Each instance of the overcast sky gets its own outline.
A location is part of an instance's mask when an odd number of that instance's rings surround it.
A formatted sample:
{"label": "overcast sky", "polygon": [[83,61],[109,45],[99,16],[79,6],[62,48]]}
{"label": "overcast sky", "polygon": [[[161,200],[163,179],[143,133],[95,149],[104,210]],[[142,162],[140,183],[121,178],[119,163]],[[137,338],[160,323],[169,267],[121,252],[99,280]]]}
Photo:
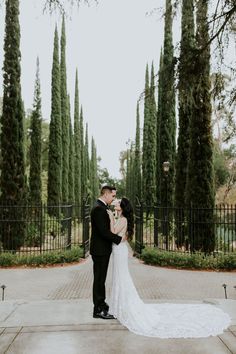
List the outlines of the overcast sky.
{"label": "overcast sky", "polygon": [[[145,66],[153,60],[157,72],[161,47],[163,43],[163,34],[164,24],[161,9],[165,1],[161,0],[100,0],[98,5],[92,2],[90,7],[83,5],[78,10],[75,6],[66,20],[67,50],[67,66],[68,88],[71,98],[71,106],[73,110],[75,70],[78,66],[79,79],[80,101],[83,106],[85,120],[89,126],[89,134],[94,136],[96,142],[98,154],[102,159],[101,166],[106,167],[113,177],[120,177],[119,170],[119,153],[126,148],[126,141],[135,137],[136,102],[144,88]],[[51,15],[42,13],[44,0],[20,0],[20,7],[22,70],[22,93],[26,108],[32,108],[37,54],[40,60],[40,74],[42,93],[42,110],[44,119],[50,119],[51,75],[54,30],[56,22],[60,33],[61,29],[61,15],[55,13]],[[0,67],[3,65],[4,8],[0,9]],[[174,37],[175,41],[179,39],[179,24],[175,21],[174,28]],[[2,75],[0,75],[0,96],[2,96]],[[152,11],[158,7],[159,10]]]}
{"label": "overcast sky", "polygon": [[[119,153],[126,148],[126,142],[135,135],[135,124],[136,102],[144,86],[145,65],[153,60],[157,65],[159,61],[160,48],[163,42],[163,22],[161,18],[161,12],[156,12],[151,16],[147,16],[146,13],[163,4],[163,0],[101,0],[97,6],[93,2],[90,7],[82,5],[78,11],[75,7],[66,20],[68,90],[71,96],[71,103],[73,108],[75,70],[78,66],[80,98],[84,111],[84,118],[89,124],[89,134],[94,136],[97,145],[98,155],[102,157],[101,166],[107,168],[112,176],[119,177]],[[44,0],[20,0],[20,7],[22,70],[22,93],[26,108],[32,107],[37,54],[40,60],[40,75],[42,91],[42,112],[45,119],[50,119],[50,89],[54,29],[57,22],[60,33],[61,27],[61,16],[57,14],[42,14]],[[0,67],[3,65],[4,9],[0,8]],[[2,74],[0,80],[0,94],[2,97]]]}

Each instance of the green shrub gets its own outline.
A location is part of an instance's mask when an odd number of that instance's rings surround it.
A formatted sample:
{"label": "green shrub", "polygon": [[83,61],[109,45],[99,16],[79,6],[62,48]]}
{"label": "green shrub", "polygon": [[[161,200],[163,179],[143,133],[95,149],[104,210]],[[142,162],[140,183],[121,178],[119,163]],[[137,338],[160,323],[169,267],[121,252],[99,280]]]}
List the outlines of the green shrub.
{"label": "green shrub", "polygon": [[163,251],[153,248],[145,248],[141,255],[141,259],[147,264],[162,266],[171,266],[182,269],[185,268],[191,269],[195,269],[230,270],[236,269],[236,253],[225,254],[217,255],[218,256],[211,255],[207,255],[200,253],[193,253],[195,254],[172,252]]}
{"label": "green shrub", "polygon": [[31,209],[29,213],[29,220],[26,226],[24,242],[24,246],[31,247],[38,247],[44,243],[46,236],[49,236],[54,238],[58,235],[63,235],[65,232],[66,226],[68,222],[67,220],[63,222],[64,215],[60,212],[57,217],[51,216],[43,210],[42,214],[42,218],[41,220],[40,210]]}
{"label": "green shrub", "polygon": [[1,253],[0,256],[0,266],[3,267],[7,266],[11,266],[15,265],[16,259],[17,258],[15,254],[9,253]]}
{"label": "green shrub", "polygon": [[26,237],[25,235],[24,245],[28,247],[39,247],[41,242],[40,237],[40,233],[38,227],[32,222],[33,223],[29,223],[26,228]]}
{"label": "green shrub", "polygon": [[55,264],[64,263],[69,263],[77,261],[83,256],[83,249],[79,247],[75,247],[70,250],[59,251],[55,252],[50,252],[32,255],[23,255],[21,256],[16,254],[6,253],[0,253],[0,267],[14,266],[18,265],[35,266]]}

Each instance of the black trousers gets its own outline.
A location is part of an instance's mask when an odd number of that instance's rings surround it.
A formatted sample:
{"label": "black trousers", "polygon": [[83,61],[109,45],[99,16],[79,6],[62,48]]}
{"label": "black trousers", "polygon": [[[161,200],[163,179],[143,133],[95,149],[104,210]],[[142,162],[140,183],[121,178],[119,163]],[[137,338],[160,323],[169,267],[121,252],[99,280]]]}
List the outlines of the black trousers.
{"label": "black trousers", "polygon": [[99,312],[102,310],[108,310],[109,308],[107,304],[105,302],[106,295],[105,290],[105,284],[107,273],[110,255],[109,253],[109,255],[97,256],[92,255],[93,263],[94,282],[93,283],[93,294],[94,312]]}

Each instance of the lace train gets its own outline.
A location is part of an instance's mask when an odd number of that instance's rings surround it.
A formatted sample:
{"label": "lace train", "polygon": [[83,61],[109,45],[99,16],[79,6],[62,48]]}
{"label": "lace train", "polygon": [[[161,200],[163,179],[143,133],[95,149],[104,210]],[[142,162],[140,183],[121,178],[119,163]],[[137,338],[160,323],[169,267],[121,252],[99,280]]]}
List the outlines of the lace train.
{"label": "lace train", "polygon": [[113,274],[111,295],[110,302],[110,312],[125,326],[133,333],[150,337],[169,338],[190,338],[207,337],[211,335],[215,336],[223,332],[230,324],[230,317],[220,309],[213,305],[207,304],[172,304],[168,303],[160,304],[145,304],[139,296],[131,278],[128,267],[128,248],[126,243],[124,241],[119,245],[113,245],[113,249],[112,253],[113,259]]}

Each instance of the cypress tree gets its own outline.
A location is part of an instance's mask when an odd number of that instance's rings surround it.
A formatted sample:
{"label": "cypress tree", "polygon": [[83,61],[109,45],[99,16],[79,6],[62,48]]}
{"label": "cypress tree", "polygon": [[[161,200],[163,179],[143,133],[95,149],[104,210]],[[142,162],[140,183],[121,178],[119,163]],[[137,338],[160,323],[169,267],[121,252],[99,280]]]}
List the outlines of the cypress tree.
{"label": "cypress tree", "polygon": [[[51,96],[51,116],[49,132],[49,158],[48,169],[48,205],[59,205],[61,198],[61,182],[62,160],[62,153],[61,130],[61,110],[60,87],[60,70],[59,61],[58,38],[58,32],[56,27],[55,31],[54,40],[53,62],[52,69]],[[51,209],[49,213],[53,213]]]}
{"label": "cypress tree", "polygon": [[29,181],[30,199],[32,204],[39,205],[41,202],[42,185],[41,180],[41,173],[42,169],[41,164],[42,144],[41,140],[42,136],[42,125],[41,102],[41,94],[39,72],[39,60],[37,57],[37,65],[35,85],[34,94],[34,102],[33,109],[31,117],[31,134],[30,157],[30,168]]}
{"label": "cypress tree", "polygon": [[88,134],[88,124],[86,123],[85,139],[84,152],[84,171],[85,189],[85,196],[89,195],[87,194],[91,195],[90,184],[90,177],[89,164],[90,166],[89,151]]}
{"label": "cypress tree", "polygon": [[134,173],[135,173],[134,167],[135,155],[134,145],[132,142],[131,146],[130,155],[130,189],[130,199],[133,206],[135,205],[135,185],[134,180],[135,182],[136,177]]}
{"label": "cypress tree", "polygon": [[161,192],[160,188],[161,182],[161,169],[162,167],[160,161],[160,123],[162,112],[161,113],[162,91],[163,70],[162,65],[163,67],[163,57],[162,50],[161,48],[158,78],[158,100],[156,118],[156,170],[156,200],[157,204],[161,204]]}
{"label": "cypress tree", "polygon": [[[20,82],[21,76],[20,60],[21,56],[20,49],[20,35],[19,12],[19,0],[6,0],[6,6],[5,25],[3,79],[3,106],[1,120],[1,204],[11,203],[14,207],[12,208],[4,208],[1,216],[7,220],[23,220],[22,208],[15,208],[18,204],[22,205],[26,200],[26,186],[24,156],[24,130],[23,125],[24,117],[24,113],[21,95],[21,86]],[[6,228],[2,227],[1,239],[4,249],[16,250],[23,244],[25,223],[21,222],[13,222],[9,221]]]}
{"label": "cypress tree", "polygon": [[81,170],[80,174],[81,182],[81,203],[86,196],[86,182],[85,177],[86,179],[85,172],[84,153],[84,135],[83,116],[83,109],[81,104],[80,115],[80,120],[79,124],[80,130],[80,152]]}
{"label": "cypress tree", "polygon": [[78,71],[76,70],[75,88],[74,109],[74,142],[75,156],[74,161],[75,165],[74,172],[75,173],[74,178],[75,200],[76,205],[79,206],[81,205],[81,141],[80,128],[79,123],[80,125],[79,116],[79,100],[78,79]]}
{"label": "cypress tree", "polygon": [[149,75],[148,64],[146,65],[145,80],[144,103],[144,113],[143,134],[143,148],[142,169],[142,191],[143,195],[142,198],[144,202],[146,202],[147,194],[146,195],[147,179],[147,162],[148,154],[147,150],[148,140],[148,130],[149,110],[149,89],[150,91],[149,82]]}
{"label": "cypress tree", "polygon": [[[189,158],[189,130],[190,118],[192,114],[193,106],[192,96],[193,90],[193,80],[191,79],[193,72],[192,64],[194,61],[193,59],[195,42],[194,27],[194,9],[193,0],[183,0],[182,7],[182,22],[181,27],[182,29],[180,51],[179,72],[179,81],[178,85],[179,95],[179,123],[178,148],[176,160],[175,200],[175,205],[177,214],[176,219],[177,221],[181,215],[181,219],[184,217],[185,198],[186,196],[187,162]],[[182,222],[176,224],[177,245],[180,247],[183,246],[185,237]]]}
{"label": "cypress tree", "polygon": [[[165,26],[164,35],[164,49],[163,56],[161,98],[160,135],[160,155],[161,177],[161,202],[162,206],[171,206],[173,203],[174,181],[175,167],[175,135],[176,131],[175,112],[175,99],[174,76],[174,63],[172,33],[172,9],[171,0],[166,0]],[[168,177],[165,174],[162,167],[164,161],[169,161],[170,167]]]}
{"label": "cypress tree", "polygon": [[208,253],[214,250],[215,238],[213,224],[214,190],[213,167],[213,147],[211,123],[210,66],[210,49],[207,45],[209,39],[207,14],[208,8],[208,2],[205,0],[197,0],[197,9],[196,52],[194,56],[194,75],[193,79],[194,83],[193,92],[194,108],[191,116],[190,129],[189,160],[187,172],[186,203],[187,207],[202,208],[206,210],[199,211],[193,210],[193,219],[189,220],[190,232],[190,247],[192,251],[196,250],[200,250]]}
{"label": "cypress tree", "polygon": [[135,144],[131,143],[130,147],[127,151],[127,156],[126,175],[126,194],[127,196],[130,200],[133,206],[134,204],[135,206],[135,185],[134,180],[136,180],[136,176],[133,174],[135,173],[134,166],[135,154],[134,145]]}
{"label": "cypress tree", "polygon": [[67,107],[69,126],[69,163],[68,184],[69,182],[68,191],[68,200],[71,204],[72,203],[75,201],[75,185],[74,181],[75,173],[75,148],[73,131],[72,126],[70,110],[70,98],[68,94],[68,109]]}
{"label": "cypress tree", "polygon": [[146,176],[145,175],[146,185],[145,193],[146,197],[146,204],[153,205],[155,201],[156,195],[156,188],[155,171],[156,167],[155,163],[156,157],[156,111],[155,92],[154,71],[154,67],[152,62],[151,75],[151,81],[149,90],[148,107],[148,116],[146,132],[147,133],[146,154],[146,160],[145,164],[146,164],[145,170]]}
{"label": "cypress tree", "polygon": [[68,191],[69,185],[68,181],[69,169],[69,127],[67,107],[68,107],[67,100],[67,85],[66,62],[66,45],[65,22],[65,17],[63,16],[62,26],[61,39],[61,53],[60,72],[61,82],[60,80],[61,90],[61,112],[62,134],[62,201],[67,203],[68,199]]}
{"label": "cypress tree", "polygon": [[92,201],[95,201],[99,193],[99,184],[97,170],[98,172],[97,157],[95,142],[92,136],[91,145],[91,154],[90,173],[91,191],[91,195]]}
{"label": "cypress tree", "polygon": [[135,180],[134,189],[134,193],[135,199],[137,196],[140,202],[141,199],[141,194],[142,196],[141,189],[141,153],[140,148],[141,150],[140,143],[140,122],[139,105],[137,101],[136,116],[136,128],[135,143],[135,147],[134,166],[134,172]]}
{"label": "cypress tree", "polygon": [[126,194],[129,199],[131,195],[131,188],[130,184],[131,180],[131,152],[129,148],[127,151],[127,156],[126,161],[127,159],[126,168],[126,189],[125,187],[126,191]]}
{"label": "cypress tree", "polygon": [[193,70],[191,63],[193,62],[194,44],[194,11],[193,0],[183,0],[182,7],[182,31],[179,70],[179,82],[178,86],[179,92],[179,124],[178,147],[176,162],[176,177],[175,200],[175,207],[185,207],[185,196],[186,182],[187,166],[186,161],[188,161],[189,155],[189,123],[193,108],[192,103],[192,95],[193,89],[192,85],[193,81],[191,78]]}

